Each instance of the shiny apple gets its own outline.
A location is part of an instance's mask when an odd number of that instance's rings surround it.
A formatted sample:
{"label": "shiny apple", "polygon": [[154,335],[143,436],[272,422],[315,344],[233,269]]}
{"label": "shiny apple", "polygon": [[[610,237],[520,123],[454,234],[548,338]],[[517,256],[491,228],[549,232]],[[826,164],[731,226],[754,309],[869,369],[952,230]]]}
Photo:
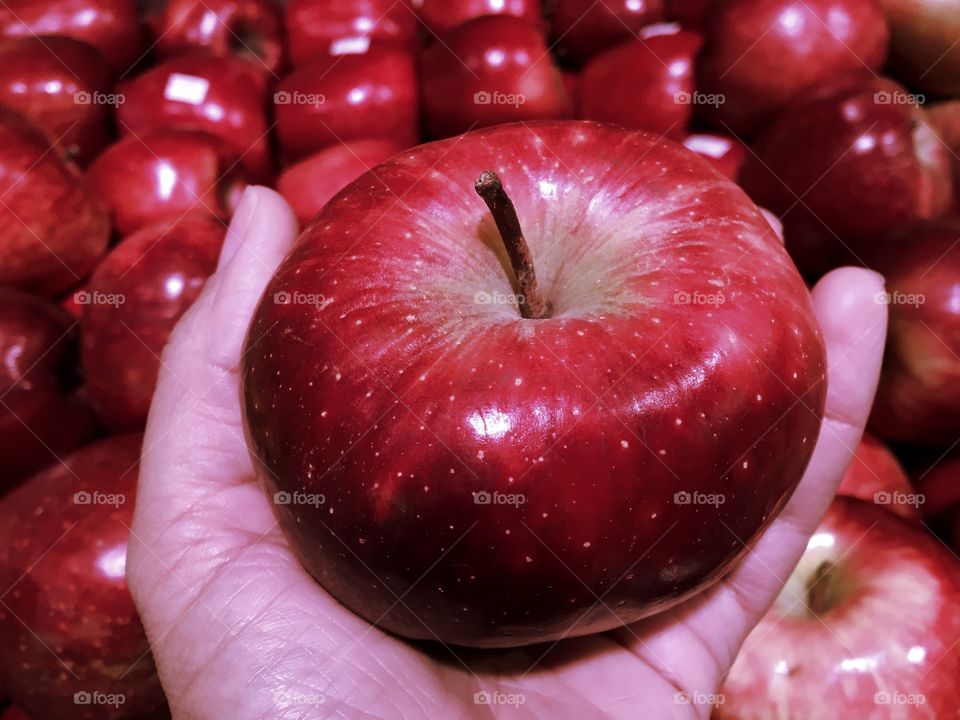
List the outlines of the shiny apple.
{"label": "shiny apple", "polygon": [[890,448],[867,432],[854,450],[852,459],[837,491],[838,495],[856,498],[877,504],[907,519],[918,520],[920,516],[919,508],[923,505],[923,496],[914,489],[904,469]]}
{"label": "shiny apple", "polygon": [[513,646],[606,630],[670,607],[721,577],[744,552],[744,545],[776,517],[806,466],[817,435],[824,401],[824,351],[805,285],[755,205],[695,154],[654,135],[589,122],[542,122],[499,126],[411,149],[357,180],[326,205],[273,277],[254,316],[241,367],[244,414],[252,453],[285,535],[308,571],[341,603],[380,627],[406,637],[485,647]]}
{"label": "shiny apple", "polygon": [[410,0],[416,14],[432,35],[439,37],[470,20],[480,17],[494,15],[507,15],[523,19],[534,27],[539,27],[541,20],[540,0]]}
{"label": "shiny apple", "polygon": [[738,181],[740,170],[748,155],[748,149],[742,142],[729,136],[709,133],[693,133],[685,137],[682,142],[685,147],[701,156],[727,177],[734,181]]}
{"label": "shiny apple", "polygon": [[663,20],[663,0],[605,0],[601,3],[594,0],[554,0],[549,22],[551,44],[556,46],[558,51],[567,61],[575,66],[581,65],[600,52],[637,35],[642,27]]}

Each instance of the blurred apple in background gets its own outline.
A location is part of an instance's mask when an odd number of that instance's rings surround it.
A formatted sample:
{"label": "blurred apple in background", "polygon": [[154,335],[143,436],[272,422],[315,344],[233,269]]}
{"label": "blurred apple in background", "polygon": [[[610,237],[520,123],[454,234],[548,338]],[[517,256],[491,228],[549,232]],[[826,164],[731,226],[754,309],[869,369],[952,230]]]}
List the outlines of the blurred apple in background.
{"label": "blurred apple in background", "polygon": [[705,159],[724,175],[732,180],[737,181],[742,166],[749,152],[746,146],[740,141],[728,136],[709,133],[695,133],[686,136],[683,140],[682,144]]}
{"label": "blurred apple in background", "polygon": [[905,471],[890,448],[869,433],[865,433],[854,451],[853,457],[837,491],[838,495],[857,498],[883,507],[907,519],[920,520],[919,508],[923,503],[922,496],[914,489]]}
{"label": "blurred apple in background", "polygon": [[132,517],[142,437],[135,435],[110,438],[79,451],[32,478],[0,500],[0,585],[3,593],[0,605],[0,687],[35,720],[157,720],[170,717],[144,632],[124,579],[127,544]]}
{"label": "blurred apple in background", "polygon": [[739,178],[743,187],[758,204],[774,212],[783,219],[787,247],[800,269],[813,277],[841,264],[864,264],[872,246],[892,228],[921,219],[936,217],[948,209],[952,201],[951,155],[926,122],[924,114],[904,88],[889,80],[863,76],[811,95],[798,102],[765,132],[744,164]]}
{"label": "blurred apple in background", "polygon": [[226,229],[220,221],[204,214],[144,227],[121,241],[99,265],[85,288],[89,298],[81,320],[81,360],[91,402],[102,422],[112,430],[137,429],[145,423],[160,366],[160,355],[175,324],[198,296],[207,278],[214,272]]}
{"label": "blurred apple in background", "polygon": [[555,47],[564,60],[575,66],[580,66],[597,54],[621,42],[636,37],[642,27],[663,20],[663,0],[605,0],[601,2],[594,0],[553,0],[549,14],[549,34],[551,47]]}
{"label": "blurred apple in background", "polygon": [[31,720],[19,707],[11,706],[6,709],[0,719],[1,720]]}
{"label": "blurred apple in background", "polygon": [[206,211],[223,219],[229,219],[246,185],[245,172],[239,164],[237,155],[219,138],[207,133],[183,130],[161,129],[139,136],[130,135],[109,146],[89,168],[87,175],[90,185],[109,207],[115,231],[123,236],[149,224],[165,219],[177,219],[192,210]]}
{"label": "blurred apple in background", "polygon": [[416,70],[412,53],[387,46],[364,45],[361,52],[334,57],[321,57],[284,78],[279,84],[273,98],[277,137],[287,161],[294,161],[329,146],[360,139],[377,139],[390,141],[407,148],[418,143],[418,103]]}
{"label": "blurred apple in background", "polygon": [[[419,18],[432,36],[441,37],[450,30],[468,21],[482,16],[499,15],[507,15],[523,19],[535,28],[540,29],[541,19],[540,0],[410,0],[411,5]],[[435,38],[429,36],[428,43]]]}
{"label": "blurred apple in background", "polygon": [[109,93],[109,72],[105,59],[98,51],[88,44],[66,37],[28,38],[0,42],[0,103],[22,114],[57,142],[59,153],[82,164],[88,163],[110,140],[111,108],[117,104],[117,97]]}
{"label": "blurred apple in background", "polygon": [[714,4],[704,30],[705,44],[698,63],[699,91],[723,97],[723,102],[702,105],[698,109],[712,124],[740,135],[752,136],[758,133],[805,93],[837,81],[846,73],[879,70],[887,56],[888,28],[882,11],[875,0],[723,0]]}
{"label": "blurred apple in background", "polygon": [[57,35],[69,37],[88,43],[99,50],[110,64],[114,76],[121,77],[131,72],[145,50],[140,23],[133,0],[5,0],[0,6],[0,38],[22,38],[36,35],[47,36]]}
{"label": "blurred apple in background", "polygon": [[711,6],[714,0],[665,0],[665,14],[668,20],[680,22],[686,28],[699,30],[703,28],[706,23]]}
{"label": "blurred apple in background", "polygon": [[218,56],[236,56],[250,60],[256,66],[270,73],[279,72],[283,61],[284,42],[280,12],[276,3],[270,0],[159,0],[165,5],[158,19],[154,49],[159,57],[168,57],[198,49],[205,49]]}
{"label": "blurred apple in background", "polygon": [[403,151],[405,147],[388,140],[358,140],[331,146],[289,167],[279,176],[276,187],[290,205],[303,228],[337,192],[361,175],[387,159]]}
{"label": "blurred apple in background", "polygon": [[628,128],[647,130],[678,140],[684,137],[693,112],[693,105],[699,96],[693,77],[694,58],[702,43],[700,35],[682,30],[678,23],[650,25],[641,30],[638,38],[629,40],[594,57],[587,64],[580,75],[578,116],[582,119],[608,122]]}
{"label": "blurred apple in background", "polygon": [[79,382],[77,365],[79,354],[76,320],[61,309],[38,297],[0,286],[0,433],[0,493],[36,471],[54,462],[61,456],[79,447],[93,436],[96,426],[92,411],[74,394]]}
{"label": "blurred apple in background", "polygon": [[715,709],[716,720],[770,720],[774,718],[817,720],[828,718],[948,718],[957,714],[956,679],[960,672],[960,561],[916,522],[907,521],[875,505],[857,499],[837,497],[809,542],[804,554],[773,607],[749,635],[721,690],[724,702]]}
{"label": "blurred apple in background", "polygon": [[273,177],[273,160],[270,154],[269,131],[266,116],[266,81],[260,69],[248,60],[235,57],[218,57],[205,53],[198,52],[168,59],[120,85],[117,90],[124,96],[124,102],[116,109],[119,134],[142,136],[154,130],[167,129],[203,131],[221,138],[230,150],[236,154],[252,182],[267,182]]}
{"label": "blurred apple in background", "polygon": [[62,161],[51,149],[52,140],[23,117],[0,106],[0,256],[0,285],[10,285],[42,295],[53,296],[74,286],[90,272],[105,249],[109,239],[109,222],[105,206],[86,189],[76,164]]}
{"label": "blurred apple in background", "polygon": [[431,137],[440,138],[455,135],[469,130],[509,122],[572,117],[573,109],[562,74],[549,53],[542,34],[528,22],[505,14],[478,18],[457,27],[423,52],[421,66],[422,77],[421,90],[425,129]]}
{"label": "blurred apple in background", "polygon": [[924,91],[941,95],[960,95],[960,14],[956,0],[879,0],[889,19],[892,32],[891,45],[891,64],[910,85]]}
{"label": "blurred apple in background", "polygon": [[874,247],[867,259],[868,265],[885,275],[890,316],[888,336],[883,367],[869,426],[877,435],[894,441],[950,448],[960,439],[960,218],[946,218],[909,227]]}
{"label": "blurred apple in background", "polygon": [[926,522],[940,524],[947,517],[960,512],[960,454],[954,453],[945,456],[938,449],[936,460],[931,466],[914,476],[914,486],[924,495],[925,501],[921,509]]}

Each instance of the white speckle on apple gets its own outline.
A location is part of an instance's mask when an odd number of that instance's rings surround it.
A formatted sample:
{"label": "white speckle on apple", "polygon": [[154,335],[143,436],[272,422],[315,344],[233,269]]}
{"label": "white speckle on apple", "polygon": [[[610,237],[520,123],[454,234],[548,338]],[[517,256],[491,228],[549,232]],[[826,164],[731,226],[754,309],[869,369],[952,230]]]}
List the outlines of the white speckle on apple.
{"label": "white speckle on apple", "polygon": [[477,452],[477,458],[482,460],[484,457],[484,452],[485,451],[481,450]]}
{"label": "white speckle on apple", "polygon": [[621,440],[620,444],[622,448],[629,448],[629,442],[626,440]]}

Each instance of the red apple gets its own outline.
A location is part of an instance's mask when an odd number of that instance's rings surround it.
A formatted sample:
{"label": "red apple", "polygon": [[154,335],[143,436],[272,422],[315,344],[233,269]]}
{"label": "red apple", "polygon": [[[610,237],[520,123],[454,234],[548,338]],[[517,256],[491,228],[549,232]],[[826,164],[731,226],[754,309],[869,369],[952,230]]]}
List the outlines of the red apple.
{"label": "red apple", "polygon": [[391,141],[405,147],[416,145],[418,134],[418,108],[416,74],[413,57],[410,53],[390,47],[371,45],[362,53],[320,58],[287,76],[279,85],[274,97],[277,132],[281,147],[289,160],[296,160],[329,146],[358,139],[371,138]]}
{"label": "red apple", "polygon": [[887,15],[891,28],[892,64],[912,87],[941,95],[955,96],[960,95],[960,38],[960,15],[955,0],[879,0]]}
{"label": "red apple", "polygon": [[583,70],[579,85],[579,118],[609,122],[629,128],[648,130],[678,140],[684,137],[693,112],[693,105],[701,97],[694,84],[693,71],[694,58],[702,42],[700,35],[682,30],[678,24],[660,24],[649,26],[641,31],[637,39],[632,39],[594,57]]}
{"label": "red apple", "polygon": [[876,0],[724,0],[713,5],[705,31],[705,44],[698,63],[698,79],[702,92],[723,98],[723,102],[701,106],[702,113],[714,123],[738,134],[755,135],[773,121],[791,104],[807,92],[835,81],[848,73],[880,69],[887,51],[888,27]]}
{"label": "red apple", "polygon": [[158,21],[155,49],[160,57],[167,57],[198,49],[205,49],[218,56],[238,56],[249,59],[270,73],[275,73],[282,67],[284,42],[279,8],[270,0],[164,0],[166,4]]}
{"label": "red apple", "polygon": [[[824,354],[805,285],[754,204],[693,153],[653,135],[589,122],[544,122],[499,126],[412,149],[363,176],[326,205],[275,275],[254,315],[241,369],[247,435],[282,528],[307,570],[341,603],[381,627],[407,637],[486,647],[512,646],[605,630],[672,606],[720,578],[743,553],[744,545],[772,521],[799,480],[817,436],[824,396]],[[476,181],[515,255],[510,261],[484,202],[473,194]],[[516,207],[500,193],[490,167],[501,175]],[[529,246],[515,234],[520,223]]]}
{"label": "red apple", "polygon": [[87,43],[98,49],[108,61],[115,75],[120,76],[130,73],[144,52],[142,32],[133,2],[129,0],[5,0],[0,6],[0,38],[16,38],[59,35],[73,38]]}
{"label": "red apple", "polygon": [[257,66],[242,57],[218,57],[204,53],[172,57],[117,88],[124,98],[117,112],[118,129],[122,135],[143,136],[154,130],[167,129],[202,131],[221,138],[229,149],[238,156],[252,182],[267,182],[273,173],[265,108],[265,81]]}
{"label": "red apple", "polygon": [[523,19],[531,25],[539,28],[541,21],[540,0],[410,0],[418,17],[433,35],[440,37],[454,28],[478,17],[494,15],[507,15]]}
{"label": "red apple", "polygon": [[458,27],[424,51],[422,59],[422,96],[425,128],[432,137],[446,137],[472,129],[507,122],[570,117],[572,109],[561,72],[553,62],[542,35],[526,21],[505,14],[478,18]]}
{"label": "red apple", "polygon": [[579,66],[600,52],[637,35],[642,27],[663,20],[663,0],[605,0],[601,2],[594,0],[555,0],[550,20],[550,36],[552,45],[556,45],[560,54],[572,64]]}
{"label": "red apple", "polygon": [[127,136],[109,147],[90,167],[87,177],[91,186],[110,208],[115,229],[124,236],[140,228],[164,219],[177,219],[192,210],[205,210],[223,219],[230,217],[246,184],[243,169],[238,166],[236,155],[228,150],[217,137],[201,132],[161,129],[139,136]]}
{"label": "red apple", "polygon": [[12,289],[0,287],[0,388],[0,455],[3,459],[0,477],[0,493],[84,443],[93,435],[95,425],[93,416],[88,407],[72,394],[78,383],[76,368],[78,357],[78,342],[75,319],[55,305],[35,296]]}
{"label": "red apple", "polygon": [[881,441],[867,433],[854,450],[852,461],[837,491],[838,495],[856,498],[875,503],[907,519],[919,520],[920,516],[919,508],[924,502],[923,496],[915,491],[906,474],[893,452]]}
{"label": "red apple", "polygon": [[382,162],[407,148],[387,140],[358,140],[338,145],[332,145],[286,169],[278,178],[277,189],[291,206],[301,226],[305,226],[337,192],[361,175]]}
{"label": "red apple", "polygon": [[43,295],[53,296],[75,285],[89,273],[109,241],[109,224],[105,207],[84,186],[78,169],[72,162],[64,162],[51,151],[53,141],[20,115],[0,106],[0,225],[0,285],[11,285]]}
{"label": "red apple", "polygon": [[861,500],[837,497],[810,541],[802,558],[774,606],[750,634],[726,680],[713,718],[744,720],[839,718],[945,718],[954,716],[957,708],[955,679],[960,672],[960,562],[920,526]]}
{"label": "red apple", "polygon": [[869,265],[885,275],[890,316],[887,343],[878,391],[870,420],[871,430],[882,437],[899,442],[948,447],[960,440],[960,218],[947,218],[910,227],[876,247],[866,259]]}
{"label": "red apple", "polygon": [[90,45],[67,37],[28,38],[0,42],[0,103],[21,113],[57,142],[60,153],[86,165],[109,140],[110,106],[116,106],[118,96],[108,93],[108,68],[102,55]]}
{"label": "red apple", "polygon": [[148,720],[170,717],[147,640],[125,582],[126,551],[133,507],[142,437],[134,435],[111,438],[74,453],[59,464],[35,476],[0,501],[0,580],[4,589],[0,611],[0,676],[3,689],[35,720]]}
{"label": "red apple", "polygon": [[134,429],[144,426],[160,366],[160,354],[176,322],[198,296],[206,280],[215,269],[225,230],[220,220],[201,214],[145,227],[124,239],[99,265],[87,288],[87,300],[81,322],[81,360],[92,404],[104,424],[112,430]]}
{"label": "red apple", "polygon": [[401,50],[413,51],[418,44],[416,16],[406,3],[396,0],[291,0],[285,10],[286,27],[292,63],[298,68],[319,57],[342,55],[360,38],[384,46],[392,46]]}
{"label": "red apple", "polygon": [[949,207],[952,195],[949,152],[934,134],[921,111],[902,87],[885,79],[864,76],[802,100],[768,129],[741,171],[740,182],[757,203],[781,216],[784,223],[787,247],[800,268],[813,276],[842,264],[863,264],[872,245],[889,229],[910,222],[939,215]]}
{"label": "red apple", "polygon": [[738,180],[741,167],[746,160],[748,153],[746,146],[740,141],[728,136],[708,133],[693,133],[683,139],[683,145],[708,161],[718,170],[733,181]]}

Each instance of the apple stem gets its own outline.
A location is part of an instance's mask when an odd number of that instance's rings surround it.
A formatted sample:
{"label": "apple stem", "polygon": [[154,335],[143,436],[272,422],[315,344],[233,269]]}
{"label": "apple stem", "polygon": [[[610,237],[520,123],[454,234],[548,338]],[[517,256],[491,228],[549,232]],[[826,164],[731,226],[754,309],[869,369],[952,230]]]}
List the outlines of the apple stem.
{"label": "apple stem", "polygon": [[524,319],[541,319],[548,316],[549,308],[538,287],[532,256],[528,245],[524,237],[514,205],[506,192],[498,175],[493,170],[486,170],[480,175],[475,184],[475,190],[485,202],[492,215],[508,255],[516,277],[519,291],[518,302],[520,313]]}
{"label": "apple stem", "polygon": [[817,567],[808,585],[807,592],[807,606],[814,615],[820,615],[831,607],[832,594],[830,586],[830,576],[834,566],[831,562],[825,561]]}

